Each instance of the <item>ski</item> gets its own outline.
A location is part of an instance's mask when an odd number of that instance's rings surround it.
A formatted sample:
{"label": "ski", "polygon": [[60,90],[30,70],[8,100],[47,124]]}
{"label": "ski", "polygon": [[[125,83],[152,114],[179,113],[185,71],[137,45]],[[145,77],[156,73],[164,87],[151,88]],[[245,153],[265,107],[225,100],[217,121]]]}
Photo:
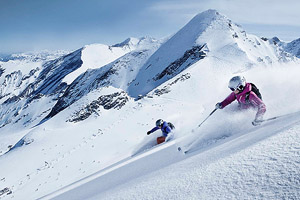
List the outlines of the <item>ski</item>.
{"label": "ski", "polygon": [[274,120],[279,118],[286,117],[299,113],[300,113],[300,111],[295,112],[286,114],[273,117],[261,120],[260,121],[260,122],[264,122]]}
{"label": "ski", "polygon": [[260,122],[264,122],[269,121],[280,118],[280,117],[284,117],[282,116],[275,116],[277,117],[267,118],[269,119],[260,120]]}
{"label": "ski", "polygon": [[[257,121],[260,123],[264,123],[265,122],[274,120],[282,117],[287,116],[288,115],[280,115],[282,116],[277,116],[265,119]],[[260,125],[260,124],[259,123],[259,125]]]}

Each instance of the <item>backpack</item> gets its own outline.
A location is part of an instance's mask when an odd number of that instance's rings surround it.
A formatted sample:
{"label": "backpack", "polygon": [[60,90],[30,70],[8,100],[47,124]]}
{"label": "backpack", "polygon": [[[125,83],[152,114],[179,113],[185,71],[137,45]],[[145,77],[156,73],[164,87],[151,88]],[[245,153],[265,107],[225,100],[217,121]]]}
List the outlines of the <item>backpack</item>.
{"label": "backpack", "polygon": [[171,122],[168,122],[168,125],[172,130],[176,128],[175,127]]}
{"label": "backpack", "polygon": [[[259,93],[259,89],[252,83],[250,83],[251,85],[251,91],[255,93],[259,99],[260,98],[262,101],[262,96],[260,92]],[[249,102],[250,104],[249,99],[250,92],[247,92],[246,95],[245,100],[248,104]]]}

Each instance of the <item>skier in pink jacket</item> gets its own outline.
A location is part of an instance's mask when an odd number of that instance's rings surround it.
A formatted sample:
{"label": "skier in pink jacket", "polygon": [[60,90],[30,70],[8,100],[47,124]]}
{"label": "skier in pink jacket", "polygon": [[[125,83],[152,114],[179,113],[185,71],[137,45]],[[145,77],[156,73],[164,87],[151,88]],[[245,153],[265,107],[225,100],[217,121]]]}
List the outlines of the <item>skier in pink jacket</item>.
{"label": "skier in pink jacket", "polygon": [[233,91],[226,99],[221,102],[216,104],[216,108],[218,109],[222,109],[231,103],[235,100],[237,100],[241,109],[245,109],[252,108],[257,109],[257,112],[254,121],[251,123],[255,126],[261,124],[263,117],[263,116],[266,111],[266,107],[262,100],[261,96],[259,92],[259,91],[254,84],[250,83],[246,83],[246,81],[244,77],[240,76],[234,76],[229,82],[229,83],[228,87]]}

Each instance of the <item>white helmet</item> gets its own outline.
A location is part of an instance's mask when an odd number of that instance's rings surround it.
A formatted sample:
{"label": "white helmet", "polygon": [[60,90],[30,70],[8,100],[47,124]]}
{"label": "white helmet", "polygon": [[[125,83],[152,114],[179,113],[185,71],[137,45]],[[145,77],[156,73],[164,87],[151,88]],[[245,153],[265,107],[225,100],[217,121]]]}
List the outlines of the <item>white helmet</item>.
{"label": "white helmet", "polygon": [[231,78],[229,82],[228,87],[233,91],[237,89],[241,91],[243,90],[246,84],[246,79],[242,76],[236,76],[232,78]]}

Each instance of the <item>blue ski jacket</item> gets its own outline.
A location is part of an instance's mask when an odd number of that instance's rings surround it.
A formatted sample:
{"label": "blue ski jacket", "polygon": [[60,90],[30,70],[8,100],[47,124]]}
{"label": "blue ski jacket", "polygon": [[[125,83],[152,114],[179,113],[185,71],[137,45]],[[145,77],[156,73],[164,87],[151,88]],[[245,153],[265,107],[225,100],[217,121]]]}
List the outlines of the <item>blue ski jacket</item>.
{"label": "blue ski jacket", "polygon": [[[161,130],[163,134],[164,137],[168,137],[167,136],[171,131],[172,130],[170,126],[169,126],[167,122],[163,122],[163,124]],[[159,129],[159,127],[155,127],[151,130],[149,131],[152,133]]]}

